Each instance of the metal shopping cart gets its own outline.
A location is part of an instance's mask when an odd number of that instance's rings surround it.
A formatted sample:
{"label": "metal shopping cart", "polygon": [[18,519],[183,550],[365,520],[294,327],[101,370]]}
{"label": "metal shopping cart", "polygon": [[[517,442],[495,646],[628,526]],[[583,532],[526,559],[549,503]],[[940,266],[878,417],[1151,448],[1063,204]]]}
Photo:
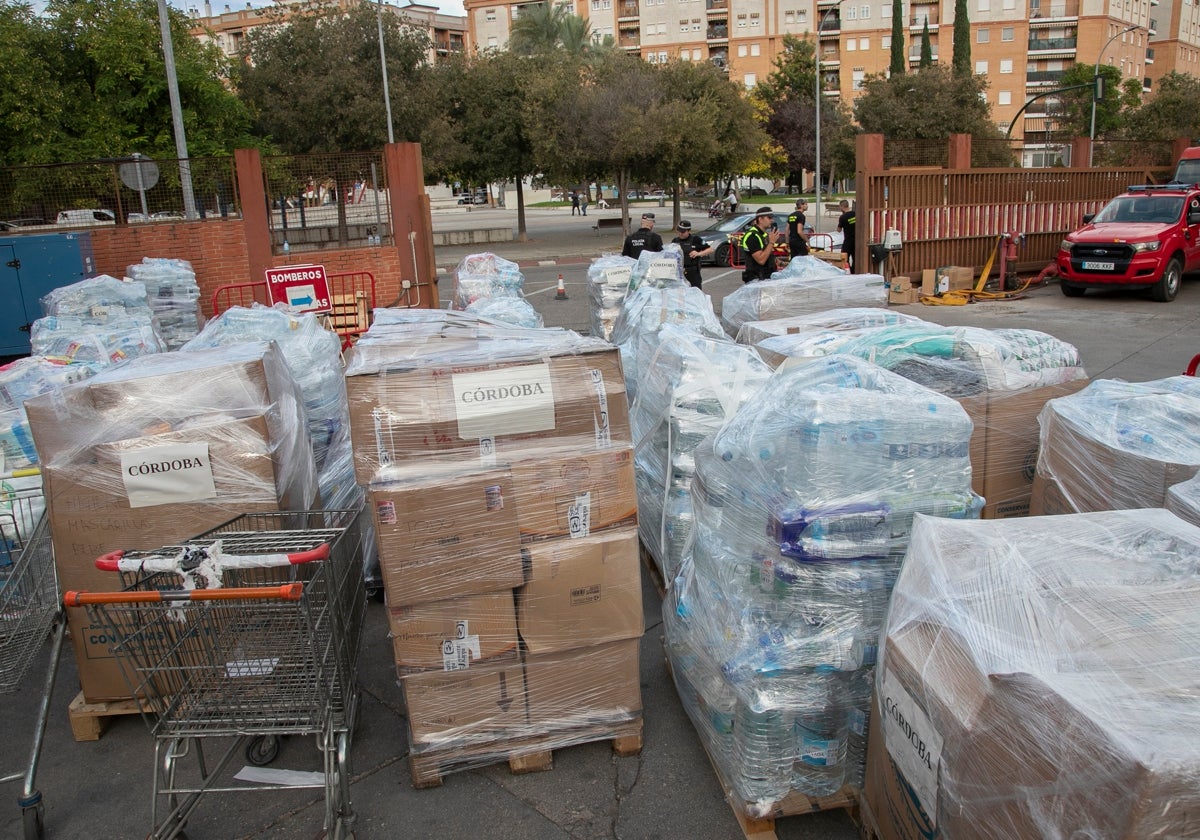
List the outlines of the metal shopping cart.
{"label": "metal shopping cart", "polygon": [[24,837],[28,840],[44,837],[44,805],[41,792],[36,788],[36,776],[65,633],[65,623],[58,596],[58,587],[39,473],[36,468],[0,476],[0,694],[16,693],[53,627],[51,653],[43,686],[28,762],[22,771],[0,776],[0,782],[23,781],[23,788],[17,802],[22,811]]}
{"label": "metal shopping cart", "polygon": [[[112,633],[114,653],[134,695],[141,698],[155,742],[151,838],[176,838],[205,793],[280,790],[279,784],[220,784],[231,760],[243,749],[250,764],[268,764],[277,754],[280,735],[314,735],[323,757],[323,783],[287,784],[287,788],[324,788],[326,837],[350,837],[353,817],[349,793],[349,750],[357,712],[357,659],[366,599],[362,581],[361,509],[246,514],[182,544],[150,552],[115,552],[97,560],[97,567],[121,572],[123,591],[102,593],[69,592],[63,597],[68,606],[83,606]],[[219,759],[209,768],[202,749],[205,737],[230,739]],[[194,750],[198,767],[195,783],[182,782],[178,762]],[[159,803],[166,800],[168,813],[159,819]]]}

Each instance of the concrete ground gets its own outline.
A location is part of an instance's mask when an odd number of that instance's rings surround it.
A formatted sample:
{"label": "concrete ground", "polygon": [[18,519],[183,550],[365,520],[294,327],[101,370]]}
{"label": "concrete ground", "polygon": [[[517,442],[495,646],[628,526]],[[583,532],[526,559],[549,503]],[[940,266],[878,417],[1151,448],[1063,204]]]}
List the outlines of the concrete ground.
{"label": "concrete ground", "polygon": [[[643,584],[646,631],[640,648],[645,727],[642,755],[617,759],[603,742],[557,751],[551,771],[515,777],[502,765],[449,775],[441,788],[414,791],[409,777],[403,711],[393,668],[384,606],[370,602],[361,658],[362,712],[352,751],[352,791],[359,838],[495,838],[499,840],[659,840],[736,838],[742,835],[674,690],[662,660],[660,603],[653,587]],[[1077,345],[1091,376],[1141,381],[1178,374],[1200,349],[1200,282],[1189,277],[1175,302],[1161,305],[1138,293],[1115,292],[1068,300],[1053,285],[1031,290],[1020,300],[955,307],[909,306],[907,312],[942,324],[1041,329]],[[47,837],[111,840],[145,836],[150,825],[152,739],[139,716],[114,717],[98,742],[74,742],[66,709],[79,688],[74,662],[68,649],[61,666],[38,782],[45,796]],[[618,234],[597,235],[589,225],[600,212],[593,207],[585,220],[565,210],[529,210],[529,242],[505,243],[494,252],[524,265],[527,295],[549,324],[587,330],[586,264],[592,257],[621,247]],[[208,796],[186,828],[191,840],[246,838],[312,838],[321,830],[322,800],[311,790]],[[0,698],[0,775],[23,767],[40,689],[40,659],[20,692]],[[775,827],[780,840],[852,840],[858,833],[845,812],[830,812],[780,819]],[[513,210],[436,210],[433,221],[439,231],[516,223]],[[275,767],[319,770],[318,752],[309,738],[287,740]],[[19,784],[0,785],[0,836],[20,838]],[[705,269],[705,286],[718,308],[722,297],[740,285],[738,274],[727,269]],[[450,269],[473,248],[437,249],[437,265]],[[558,273],[562,273],[568,300],[556,300]],[[451,298],[452,275],[441,280],[442,300]]]}

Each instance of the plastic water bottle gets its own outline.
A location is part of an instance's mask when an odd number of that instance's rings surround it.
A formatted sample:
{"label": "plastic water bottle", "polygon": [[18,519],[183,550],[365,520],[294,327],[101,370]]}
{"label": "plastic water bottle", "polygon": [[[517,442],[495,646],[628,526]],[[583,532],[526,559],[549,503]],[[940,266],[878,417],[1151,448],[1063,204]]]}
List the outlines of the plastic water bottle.
{"label": "plastic water bottle", "polygon": [[846,769],[846,782],[857,789],[862,790],[865,779],[865,765],[874,677],[875,673],[874,668],[864,668],[850,674],[847,686],[846,719],[847,748]]}
{"label": "plastic water bottle", "polygon": [[739,699],[733,729],[733,772],[731,781],[735,789],[748,801],[775,801],[785,796],[792,785],[792,768],[795,753],[794,718],[790,711],[777,705],[764,705],[757,700],[752,704]]}
{"label": "plastic water bottle", "polygon": [[798,692],[794,714],[795,754],[791,777],[794,789],[811,796],[825,796],[837,792],[844,784],[846,765],[846,720],[844,710],[844,693],[841,689],[841,679],[835,675],[814,672],[803,679],[797,679]]}

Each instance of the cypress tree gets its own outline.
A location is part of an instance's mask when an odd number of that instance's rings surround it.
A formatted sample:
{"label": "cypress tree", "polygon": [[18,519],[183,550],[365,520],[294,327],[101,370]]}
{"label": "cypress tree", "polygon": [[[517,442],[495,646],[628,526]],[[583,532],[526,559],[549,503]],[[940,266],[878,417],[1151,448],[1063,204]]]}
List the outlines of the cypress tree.
{"label": "cypress tree", "polygon": [[953,34],[953,48],[952,71],[956,77],[968,77],[972,74],[970,36],[970,21],[968,15],[967,0],[955,0],[955,16]]}
{"label": "cypress tree", "polygon": [[907,67],[907,58],[905,54],[904,37],[904,19],[903,4],[901,0],[894,0],[892,7],[892,25],[889,72],[892,77],[905,74]]}
{"label": "cypress tree", "polygon": [[920,52],[919,68],[927,68],[932,66],[933,62],[928,20],[926,16],[923,29]]}

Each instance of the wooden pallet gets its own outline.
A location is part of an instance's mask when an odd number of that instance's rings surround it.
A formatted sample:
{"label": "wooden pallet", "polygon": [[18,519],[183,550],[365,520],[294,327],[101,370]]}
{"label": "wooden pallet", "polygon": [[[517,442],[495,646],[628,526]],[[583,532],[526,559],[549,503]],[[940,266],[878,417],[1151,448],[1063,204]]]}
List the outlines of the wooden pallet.
{"label": "wooden pallet", "polygon": [[107,702],[89,703],[81,690],[70,704],[68,711],[74,740],[78,742],[99,740],[110,718],[116,716],[142,713],[140,705],[134,698]]}
{"label": "wooden pallet", "polygon": [[666,593],[666,586],[656,561],[646,546],[639,539],[639,551],[642,563],[646,570],[655,588],[659,595],[660,599],[665,599]]}
{"label": "wooden pallet", "polygon": [[506,741],[476,744],[419,754],[410,754],[409,759],[413,788],[420,789],[437,787],[442,784],[444,775],[457,771],[507,761],[511,774],[522,774],[550,770],[553,766],[553,750],[577,744],[611,740],[613,753],[622,757],[637,755],[642,749],[642,719],[640,715],[636,718],[615,724],[600,724],[574,728]]}
{"label": "wooden pallet", "polygon": [[861,840],[881,840],[883,835],[879,828],[879,824],[867,804],[865,797],[861,797],[859,804],[859,832]]}

